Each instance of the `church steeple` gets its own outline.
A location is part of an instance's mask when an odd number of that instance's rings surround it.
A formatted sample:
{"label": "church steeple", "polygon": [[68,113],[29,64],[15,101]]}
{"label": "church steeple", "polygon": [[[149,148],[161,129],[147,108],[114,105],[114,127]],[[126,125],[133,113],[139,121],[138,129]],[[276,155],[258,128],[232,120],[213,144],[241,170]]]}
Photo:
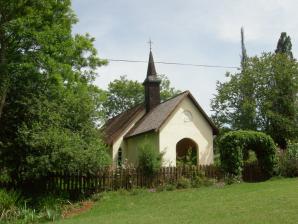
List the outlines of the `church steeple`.
{"label": "church steeple", "polygon": [[150,50],[149,59],[148,63],[147,74],[146,78],[143,84],[144,85],[145,93],[145,102],[146,112],[148,112],[158,105],[160,104],[160,82],[162,82],[158,79],[157,75],[153,58],[153,55],[151,49]]}

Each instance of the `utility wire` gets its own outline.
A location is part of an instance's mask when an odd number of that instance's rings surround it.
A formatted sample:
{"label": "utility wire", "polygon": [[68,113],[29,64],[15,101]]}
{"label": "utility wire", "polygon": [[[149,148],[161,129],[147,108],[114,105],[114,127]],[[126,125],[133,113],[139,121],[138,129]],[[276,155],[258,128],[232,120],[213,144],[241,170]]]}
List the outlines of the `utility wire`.
{"label": "utility wire", "polygon": [[[241,68],[234,66],[227,66],[215,65],[197,64],[186,63],[172,62],[157,61],[154,63],[161,64],[173,65],[188,66],[200,67],[215,68],[233,69],[237,69],[239,70]],[[139,60],[135,60],[117,59],[106,59],[109,61],[118,62],[122,62],[139,63],[149,63],[146,61]]]}

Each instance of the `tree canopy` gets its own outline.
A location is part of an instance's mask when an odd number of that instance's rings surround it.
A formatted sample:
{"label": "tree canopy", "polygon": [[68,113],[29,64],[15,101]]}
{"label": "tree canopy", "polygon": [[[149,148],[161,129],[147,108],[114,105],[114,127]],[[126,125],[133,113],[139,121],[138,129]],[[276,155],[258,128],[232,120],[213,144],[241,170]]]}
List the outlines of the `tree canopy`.
{"label": "tree canopy", "polygon": [[293,59],[292,46],[290,35],[289,37],[286,32],[282,32],[278,41],[276,51],[275,49],[275,53],[281,53],[286,55],[290,58]]}
{"label": "tree canopy", "polygon": [[[126,76],[121,76],[120,79],[116,79],[109,83],[108,88],[106,92],[106,99],[103,104],[103,109],[105,113],[107,118],[110,118],[119,114],[134,106],[144,102],[144,86],[139,81],[128,80]],[[166,100],[179,93],[180,91],[172,87],[170,82],[168,78],[164,75],[157,75],[162,80],[160,85],[161,89],[161,101]]]}
{"label": "tree canopy", "polygon": [[0,126],[0,166],[8,170],[13,178],[35,176],[51,171],[60,170],[70,171],[81,170],[90,170],[109,163],[109,157],[96,127],[96,122],[100,115],[100,90],[92,84],[96,74],[95,70],[108,62],[97,57],[97,50],[93,46],[94,39],[88,35],[72,35],[72,27],[77,20],[71,8],[71,0],[28,0],[12,1],[0,0]]}
{"label": "tree canopy", "polygon": [[259,57],[248,57],[245,65],[245,69],[235,74],[227,73],[228,82],[217,83],[217,93],[211,104],[214,114],[214,118],[220,127],[226,126],[234,130],[240,129],[264,131],[270,135],[281,148],[285,148],[288,140],[296,139],[298,128],[298,110],[297,106],[298,98],[298,65],[297,61],[289,58],[287,54],[280,54],[264,53]]}

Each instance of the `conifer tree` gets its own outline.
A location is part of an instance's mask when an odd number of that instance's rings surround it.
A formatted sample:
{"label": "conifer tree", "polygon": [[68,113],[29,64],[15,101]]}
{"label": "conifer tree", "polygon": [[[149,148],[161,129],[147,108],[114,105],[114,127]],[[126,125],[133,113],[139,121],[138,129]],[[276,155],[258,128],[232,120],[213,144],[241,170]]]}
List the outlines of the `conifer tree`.
{"label": "conifer tree", "polygon": [[286,32],[282,32],[278,41],[276,51],[275,49],[275,53],[282,53],[288,55],[289,58],[292,59],[293,59],[292,46],[290,35],[289,37]]}
{"label": "conifer tree", "polygon": [[244,64],[247,58],[247,54],[244,39],[244,29],[245,28],[241,27],[241,54],[242,52],[241,59],[241,65],[243,70]]}

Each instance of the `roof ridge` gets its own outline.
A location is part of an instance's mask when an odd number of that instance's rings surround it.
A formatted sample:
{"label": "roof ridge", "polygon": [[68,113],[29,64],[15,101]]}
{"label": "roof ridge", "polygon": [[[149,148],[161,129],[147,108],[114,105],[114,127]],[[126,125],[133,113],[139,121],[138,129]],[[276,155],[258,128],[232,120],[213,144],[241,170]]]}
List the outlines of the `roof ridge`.
{"label": "roof ridge", "polygon": [[112,117],[105,122],[106,123],[110,122],[111,121],[124,114],[125,113],[126,113],[142,105],[143,103],[144,102],[140,103],[122,112],[113,117]]}
{"label": "roof ridge", "polygon": [[[113,120],[114,119],[127,112],[137,107],[142,105],[143,103],[144,105],[144,100],[143,102],[136,105],[132,107],[127,110],[126,110],[107,120],[105,123],[109,123],[108,122]],[[185,91],[184,91],[175,95],[176,96],[173,96],[170,98],[160,103],[159,105],[164,103],[177,97],[181,95],[186,93],[189,94],[190,92],[191,91],[187,90]],[[150,110],[149,114],[151,112]]]}
{"label": "roof ridge", "polygon": [[191,91],[188,90],[184,91],[175,95],[176,96],[173,96],[170,98],[160,103],[159,105],[164,103],[177,97],[183,94],[187,94],[185,93],[189,94],[190,92]]}
{"label": "roof ridge", "polygon": [[[139,126],[145,120],[152,114],[156,112],[160,107],[161,105],[162,107],[164,103],[168,102],[177,98],[180,97],[184,98],[185,97],[188,95],[189,95],[190,92],[188,90],[183,92],[182,92],[171,98],[161,103],[144,115],[125,136],[125,138],[133,136],[134,135],[131,135]],[[157,128],[153,128],[151,129],[146,131],[146,132],[151,131],[156,129]],[[175,104],[179,104],[181,101],[182,100],[178,100],[180,101]],[[175,106],[171,111],[175,109],[177,107]]]}

